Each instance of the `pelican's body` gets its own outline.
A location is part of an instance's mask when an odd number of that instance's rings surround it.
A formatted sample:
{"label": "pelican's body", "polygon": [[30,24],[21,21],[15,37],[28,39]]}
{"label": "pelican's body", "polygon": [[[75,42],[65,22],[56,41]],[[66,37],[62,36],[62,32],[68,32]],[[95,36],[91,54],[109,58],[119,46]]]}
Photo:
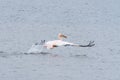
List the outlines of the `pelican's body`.
{"label": "pelican's body", "polygon": [[60,40],[52,40],[54,41],[50,41],[46,42],[44,46],[48,49],[52,49],[56,47],[63,46],[72,45],[70,46],[74,45],[75,45],[75,44],[67,42]]}

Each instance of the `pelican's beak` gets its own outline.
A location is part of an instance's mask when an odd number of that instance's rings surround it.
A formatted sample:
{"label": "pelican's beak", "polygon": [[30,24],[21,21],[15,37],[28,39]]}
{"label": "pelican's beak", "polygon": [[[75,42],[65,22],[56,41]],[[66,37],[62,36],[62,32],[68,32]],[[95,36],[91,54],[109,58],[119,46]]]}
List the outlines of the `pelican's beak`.
{"label": "pelican's beak", "polygon": [[59,33],[58,36],[62,38],[67,38],[67,36],[62,34],[63,33]]}
{"label": "pelican's beak", "polygon": [[60,36],[66,38],[68,37],[64,35],[63,35]]}

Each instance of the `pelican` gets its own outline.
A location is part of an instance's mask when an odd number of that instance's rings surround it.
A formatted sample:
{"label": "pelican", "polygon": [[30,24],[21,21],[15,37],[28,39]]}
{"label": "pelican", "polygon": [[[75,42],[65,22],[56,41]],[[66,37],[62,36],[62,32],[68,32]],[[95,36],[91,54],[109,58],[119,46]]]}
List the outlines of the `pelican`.
{"label": "pelican", "polygon": [[[41,52],[43,47],[49,49],[53,49],[57,47],[63,46],[67,47],[65,46],[70,46],[83,47],[91,47],[95,45],[94,42],[95,41],[90,41],[89,44],[85,45],[82,45],[69,42],[62,40],[65,38],[67,38],[67,36],[62,34],[63,33],[59,33],[58,36],[58,40],[48,41],[46,42],[45,40],[41,40],[41,42],[40,43],[36,43],[32,45],[33,46],[29,49],[28,53],[32,53],[30,52],[34,53],[32,52],[37,53]],[[42,48],[39,47],[42,45]]]}

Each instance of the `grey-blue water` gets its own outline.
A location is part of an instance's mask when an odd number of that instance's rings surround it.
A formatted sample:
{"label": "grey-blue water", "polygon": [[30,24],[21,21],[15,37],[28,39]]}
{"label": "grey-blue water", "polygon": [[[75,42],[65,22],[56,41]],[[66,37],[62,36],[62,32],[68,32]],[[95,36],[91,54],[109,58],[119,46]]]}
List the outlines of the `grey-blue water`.
{"label": "grey-blue water", "polygon": [[[119,0],[62,0],[8,0],[0,0],[0,80],[57,80],[113,80],[119,80],[120,78],[119,73],[120,75],[120,33],[119,35],[120,29],[120,9]],[[87,44],[90,40],[95,41],[96,46],[89,48],[65,47],[60,47],[50,50],[44,50],[43,52],[49,54],[24,54],[31,46],[33,44],[42,40],[53,40],[57,39],[58,33],[62,33],[68,36],[68,38],[64,40],[80,44]]]}

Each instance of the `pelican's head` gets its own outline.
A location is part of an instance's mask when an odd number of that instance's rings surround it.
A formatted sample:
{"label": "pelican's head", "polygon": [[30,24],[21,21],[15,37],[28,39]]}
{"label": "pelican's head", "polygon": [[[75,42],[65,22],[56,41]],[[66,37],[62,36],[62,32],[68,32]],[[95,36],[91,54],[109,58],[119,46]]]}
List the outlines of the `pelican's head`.
{"label": "pelican's head", "polygon": [[61,33],[58,34],[58,39],[63,40],[63,38],[67,38],[67,36],[66,36]]}

